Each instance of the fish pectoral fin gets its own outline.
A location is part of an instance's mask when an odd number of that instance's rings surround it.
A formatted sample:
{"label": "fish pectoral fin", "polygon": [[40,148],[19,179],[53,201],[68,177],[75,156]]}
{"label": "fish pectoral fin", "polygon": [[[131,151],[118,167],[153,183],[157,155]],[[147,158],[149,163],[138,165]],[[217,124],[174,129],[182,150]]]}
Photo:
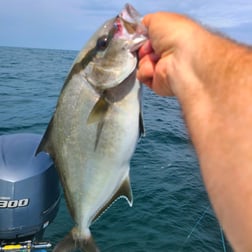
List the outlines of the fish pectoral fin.
{"label": "fish pectoral fin", "polygon": [[129,174],[123,181],[121,185],[117,191],[109,201],[97,212],[92,221],[95,221],[104,211],[110,207],[112,203],[116,201],[118,198],[122,198],[122,197],[126,199],[130,207],[132,207],[133,203],[132,189],[131,188]]}
{"label": "fish pectoral fin", "polygon": [[80,251],[87,252],[100,252],[99,248],[97,247],[93,238],[92,237],[91,232],[88,237],[79,237],[78,233],[77,228],[73,228],[70,233],[65,236],[63,240],[58,243],[53,250],[53,252],[72,252],[78,250],[76,249],[80,249]]}
{"label": "fish pectoral fin", "polygon": [[102,96],[100,98],[94,106],[88,117],[87,122],[89,124],[96,122],[99,122],[103,120],[110,105],[108,101]]}

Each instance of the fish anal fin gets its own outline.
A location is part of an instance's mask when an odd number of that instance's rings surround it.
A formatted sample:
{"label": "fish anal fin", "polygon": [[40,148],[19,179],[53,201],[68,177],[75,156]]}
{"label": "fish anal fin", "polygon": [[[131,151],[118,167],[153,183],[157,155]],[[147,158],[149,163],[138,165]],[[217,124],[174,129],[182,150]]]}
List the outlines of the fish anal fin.
{"label": "fish anal fin", "polygon": [[88,237],[80,237],[79,233],[76,227],[74,227],[69,234],[66,235],[63,240],[62,240],[57,244],[53,250],[53,252],[72,252],[78,250],[76,249],[80,249],[80,251],[87,252],[100,252],[100,251],[95,242],[90,232],[89,231],[89,235],[86,236]]}
{"label": "fish anal fin", "polygon": [[94,106],[88,117],[87,122],[89,124],[96,122],[99,122],[103,120],[105,116],[110,104],[109,103],[102,95]]}
{"label": "fish anal fin", "polygon": [[49,123],[44,135],[43,136],[37,149],[35,153],[35,156],[39,154],[39,153],[43,151],[46,152],[52,156],[53,156],[53,150],[52,145],[50,140],[51,138],[51,132],[53,125],[53,116],[51,120]]}
{"label": "fish anal fin", "polygon": [[117,191],[109,201],[98,211],[93,219],[94,222],[97,218],[99,218],[101,214],[105,212],[117,199],[121,198],[125,198],[127,201],[130,207],[132,207],[133,203],[132,189],[131,188],[129,174],[123,181],[121,185]]}
{"label": "fish anal fin", "polygon": [[129,174],[123,182],[116,195],[118,197],[116,198],[122,197],[126,198],[131,208],[133,204],[133,199],[131,186],[130,181]]}

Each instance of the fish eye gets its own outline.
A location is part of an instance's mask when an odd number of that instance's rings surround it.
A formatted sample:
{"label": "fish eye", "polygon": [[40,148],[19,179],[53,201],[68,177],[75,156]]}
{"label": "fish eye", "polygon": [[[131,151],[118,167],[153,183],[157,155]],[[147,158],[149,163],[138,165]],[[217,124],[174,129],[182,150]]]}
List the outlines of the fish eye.
{"label": "fish eye", "polygon": [[99,50],[105,50],[107,48],[108,44],[108,36],[106,35],[104,35],[99,38],[98,39],[96,44],[96,48]]}

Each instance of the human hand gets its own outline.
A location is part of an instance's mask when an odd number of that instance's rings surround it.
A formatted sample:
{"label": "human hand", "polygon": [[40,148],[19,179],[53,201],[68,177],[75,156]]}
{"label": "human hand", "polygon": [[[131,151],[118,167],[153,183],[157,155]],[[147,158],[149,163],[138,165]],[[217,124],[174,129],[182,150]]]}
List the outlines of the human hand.
{"label": "human hand", "polygon": [[169,13],[154,13],[144,17],[143,22],[148,30],[149,40],[139,49],[139,68],[137,78],[151,88],[158,94],[163,96],[176,95],[181,106],[191,140],[195,147],[205,184],[215,212],[227,236],[235,251],[252,251],[252,241],[250,235],[252,231],[252,224],[246,220],[252,219],[252,189],[251,182],[252,176],[251,161],[252,137],[251,133],[252,121],[251,99],[252,95],[251,83],[252,53],[251,47],[245,46],[204,28],[187,17]]}
{"label": "human hand", "polygon": [[196,49],[195,34],[198,30],[202,30],[200,26],[189,18],[181,15],[163,12],[160,12],[146,15],[143,20],[143,24],[147,27],[148,31],[149,39],[139,50],[139,69],[137,75],[138,79],[154,90],[153,91],[162,96],[167,96],[176,95],[177,88],[177,83],[182,84],[189,81],[189,79],[185,80],[184,81],[185,75],[190,76],[192,72],[191,59],[193,56]]}

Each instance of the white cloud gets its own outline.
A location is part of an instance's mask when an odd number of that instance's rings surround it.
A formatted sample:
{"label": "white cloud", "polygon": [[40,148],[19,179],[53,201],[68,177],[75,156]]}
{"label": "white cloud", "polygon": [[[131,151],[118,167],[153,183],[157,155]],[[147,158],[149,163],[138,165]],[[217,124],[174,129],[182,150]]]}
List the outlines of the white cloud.
{"label": "white cloud", "polygon": [[[74,48],[79,49],[83,44],[95,31],[104,21],[118,14],[125,4],[126,0],[112,0],[108,1],[92,0],[40,0],[36,1],[32,0],[0,0],[0,22],[1,38],[0,43],[6,45],[45,47]],[[252,14],[252,4],[251,0],[213,0],[209,1],[197,0],[165,0],[146,1],[136,0],[129,1],[140,13],[144,15],[148,13],[162,10],[187,14],[207,25],[220,29],[239,29],[244,26],[252,25],[251,12]]]}
{"label": "white cloud", "polygon": [[251,15],[252,11],[252,2],[249,0],[236,1],[236,0],[212,1],[203,2],[201,1],[192,1],[192,0],[188,2],[194,2],[194,8],[188,8],[188,14],[203,22],[204,23],[214,27],[221,28],[227,28],[234,27],[232,28],[238,27],[244,24],[252,23]]}

